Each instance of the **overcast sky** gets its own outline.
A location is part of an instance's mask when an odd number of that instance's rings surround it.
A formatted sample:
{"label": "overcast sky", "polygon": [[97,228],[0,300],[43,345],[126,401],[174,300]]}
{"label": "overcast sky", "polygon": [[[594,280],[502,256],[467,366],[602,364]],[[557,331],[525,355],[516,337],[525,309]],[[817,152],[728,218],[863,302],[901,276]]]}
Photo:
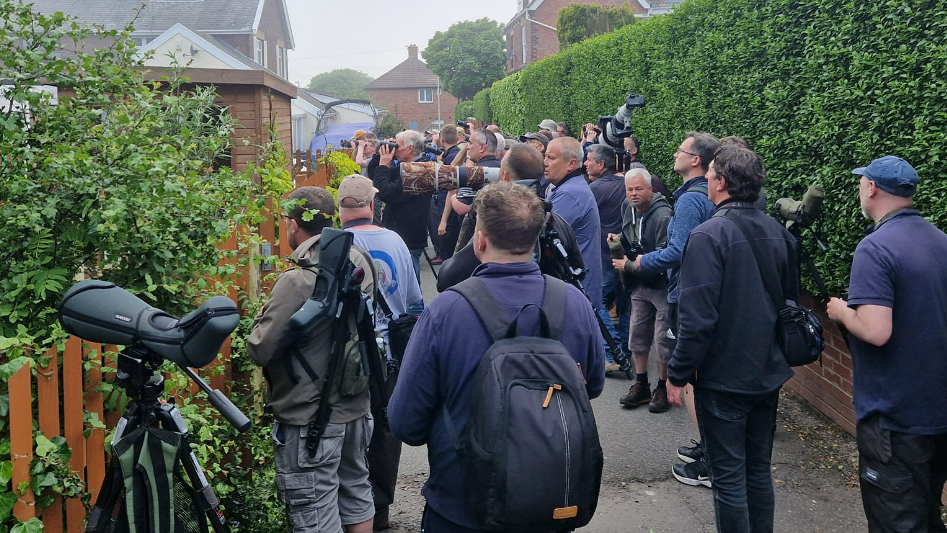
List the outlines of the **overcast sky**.
{"label": "overcast sky", "polygon": [[342,68],[352,68],[377,78],[407,58],[407,45],[416,44],[422,52],[436,31],[444,31],[457,22],[487,17],[505,25],[516,12],[517,0],[443,0],[439,1],[399,0],[384,1],[378,0],[347,1],[343,0],[285,0],[289,12],[296,48],[289,52],[289,80],[305,87],[316,74]]}

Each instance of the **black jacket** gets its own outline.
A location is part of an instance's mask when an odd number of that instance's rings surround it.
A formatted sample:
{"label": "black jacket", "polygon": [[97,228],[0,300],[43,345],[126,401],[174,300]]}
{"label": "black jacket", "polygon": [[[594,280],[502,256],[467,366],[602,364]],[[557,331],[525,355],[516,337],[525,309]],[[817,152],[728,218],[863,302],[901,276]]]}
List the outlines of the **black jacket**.
{"label": "black jacket", "polygon": [[[443,263],[439,271],[437,281],[437,292],[443,292],[458,283],[470,277],[477,266],[481,264],[473,249],[472,239],[468,244]],[[564,219],[553,213],[553,224],[568,255],[569,264],[572,268],[583,269],[584,264],[573,230]],[[562,279],[563,274],[547,267],[542,269],[544,273]],[[542,268],[545,262],[541,260],[540,264]]]}
{"label": "black jacket", "polygon": [[500,162],[495,155],[490,154],[482,157],[476,164],[477,167],[500,168]]}
{"label": "black jacket", "polygon": [[[627,286],[636,281],[650,288],[668,288],[668,281],[665,271],[654,273],[634,273],[633,268],[634,253],[629,249],[636,243],[640,244],[642,254],[665,248],[667,241],[667,230],[673,211],[666,197],[658,192],[654,192],[648,210],[641,216],[626,198],[622,203],[622,242],[626,249],[626,255],[631,261],[625,263],[623,277]],[[641,237],[639,241],[638,234],[639,225],[641,229]]]}
{"label": "black jacket", "polygon": [[409,196],[403,194],[401,178],[397,167],[390,167],[378,164],[377,158],[373,158],[369,166],[370,175],[374,185],[378,190],[378,196],[385,204],[382,222],[385,227],[394,231],[404,240],[409,250],[424,249],[427,245],[427,225],[432,195]]}
{"label": "black jacket", "polygon": [[779,389],[793,374],[778,346],[775,337],[776,309],[764,286],[756,260],[749,243],[735,222],[724,217],[727,210],[735,210],[754,237],[765,260],[764,268],[775,269],[786,298],[798,301],[798,266],[794,238],[783,226],[755,208],[752,203],[727,200],[719,205],[710,219],[696,227],[690,234],[684,249],[679,281],[679,324],[677,345],[668,366],[668,379],[678,387],[690,382],[701,388],[744,394],[765,394]]}

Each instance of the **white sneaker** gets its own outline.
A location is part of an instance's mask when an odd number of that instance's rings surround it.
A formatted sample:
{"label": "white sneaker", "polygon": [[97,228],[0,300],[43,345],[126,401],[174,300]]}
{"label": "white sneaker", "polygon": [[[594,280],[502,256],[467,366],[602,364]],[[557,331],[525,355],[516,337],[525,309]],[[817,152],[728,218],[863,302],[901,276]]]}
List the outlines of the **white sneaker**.
{"label": "white sneaker", "polygon": [[605,367],[605,373],[617,372],[620,371],[620,367],[617,363],[611,362],[607,362],[606,360]]}

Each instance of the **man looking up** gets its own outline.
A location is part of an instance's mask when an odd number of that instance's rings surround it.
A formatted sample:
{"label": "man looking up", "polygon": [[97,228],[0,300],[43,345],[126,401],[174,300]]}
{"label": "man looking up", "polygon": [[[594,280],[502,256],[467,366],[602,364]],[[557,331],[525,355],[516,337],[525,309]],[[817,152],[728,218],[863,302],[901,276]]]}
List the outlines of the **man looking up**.
{"label": "man looking up", "polygon": [[[623,176],[615,173],[616,161],[614,149],[606,145],[590,145],[584,165],[590,181],[589,185],[596,202],[600,219],[602,240],[601,244],[602,282],[602,300],[598,312],[607,330],[618,346],[627,346],[630,317],[628,305],[629,292],[621,285],[617,271],[612,266],[611,255],[604,237],[610,234],[618,234],[622,227],[622,204],[625,198],[625,185]],[[607,354],[606,372],[618,371],[620,366],[612,360],[611,354]],[[617,328],[613,323],[607,307],[614,301],[618,317]]]}
{"label": "man looking up", "polygon": [[602,263],[601,250],[602,244],[601,227],[597,204],[588,183],[582,178],[581,165],[583,153],[581,145],[577,139],[567,137],[553,139],[548,145],[544,162],[544,177],[556,188],[546,197],[552,204],[554,211],[571,225],[575,234],[587,272],[582,283],[596,312],[602,306]]}
{"label": "man looking up", "polygon": [[[666,270],[669,282],[668,297],[670,322],[674,325],[667,333],[669,339],[676,340],[678,294],[677,285],[684,246],[691,231],[697,226],[710,218],[715,207],[708,198],[706,172],[720,143],[716,138],[709,134],[690,131],[674,153],[674,171],[682,177],[683,185],[674,192],[674,214],[668,226],[667,247],[637,257],[633,269],[654,275]],[[694,445],[681,447],[677,455],[683,460],[697,463],[688,470],[696,476],[707,477],[706,466],[700,459],[703,452],[699,442]],[[685,393],[687,397],[686,405],[693,425],[697,431],[697,419],[691,398],[692,388],[688,386]]]}
{"label": "man looking up", "polygon": [[[775,335],[778,310],[765,285],[763,272],[778,285],[784,298],[797,302],[799,293],[795,241],[786,228],[754,207],[766,171],[753,151],[735,146],[720,146],[707,173],[708,198],[716,207],[713,217],[692,230],[684,250],[679,279],[679,323],[677,344],[668,366],[668,398],[675,405],[679,405],[683,385],[692,383],[705,461],[710,467],[710,479],[693,479],[687,469],[704,461],[674,466],[671,473],[684,484],[712,485],[717,533],[771,533],[774,529],[775,498],[771,470],[771,459],[780,387],[793,375]],[[757,262],[754,246],[765,262]]]}
{"label": "man looking up", "polygon": [[[327,427],[315,451],[307,450],[306,443],[310,424],[315,420],[323,394],[322,380],[317,377],[327,375],[336,322],[329,320],[301,339],[290,326],[290,318],[312,294],[317,275],[314,270],[297,268],[282,272],[274,283],[269,297],[254,322],[248,341],[248,353],[255,363],[264,368],[267,384],[266,407],[276,421],[273,431],[278,496],[285,505],[292,531],[327,533],[368,533],[372,531],[373,503],[366,456],[373,426],[368,388],[352,396],[344,396],[333,406]],[[336,207],[331,193],[319,187],[302,187],[290,193],[289,199],[299,202],[286,216],[288,244],[295,249],[290,259],[300,267],[312,267],[318,265],[322,229],[331,226]],[[373,295],[375,290],[374,270],[362,251],[353,246],[349,258],[366,273],[360,289],[366,294]],[[304,213],[315,213],[307,222]],[[335,461],[325,461],[325,457],[336,457]]]}
{"label": "man looking up", "polygon": [[912,207],[919,178],[916,171],[906,160],[890,155],[874,160],[867,166],[852,171],[859,176],[859,202],[864,216],[875,222],[869,233],[857,246],[852,263],[848,301],[832,297],[827,308],[828,316],[849,330],[853,367],[853,379],[861,494],[870,532],[943,532],[941,497],[947,473],[947,329],[947,236]]}
{"label": "man looking up", "polygon": [[[671,325],[668,314],[667,291],[667,278],[664,272],[649,275],[633,270],[633,261],[627,255],[622,259],[612,259],[610,265],[615,267],[610,270],[621,272],[631,291],[631,330],[629,346],[634,358],[636,380],[626,395],[619,400],[622,405],[632,408],[649,402],[649,411],[653,413],[666,412],[670,407],[666,391],[667,365],[675,343],[665,335]],[[641,167],[627,171],[624,179],[626,199],[622,206],[622,224],[621,235],[609,234],[609,240],[615,240],[620,238],[625,249],[639,248],[641,253],[647,253],[664,248],[666,244],[667,230],[673,211],[666,198],[660,193],[653,191],[650,173]],[[652,395],[648,375],[648,358],[653,343],[657,343],[658,368],[658,384]]]}
{"label": "man looking up", "polygon": [[[478,533],[478,521],[465,496],[465,470],[445,425],[444,410],[448,412],[458,435],[464,435],[468,424],[474,374],[493,340],[468,301],[456,291],[446,291],[435,298],[422,315],[409,341],[402,368],[402,376],[389,404],[389,420],[393,434],[409,445],[427,445],[430,474],[423,490],[427,505],[421,527],[427,533]],[[524,186],[506,182],[485,185],[474,201],[474,209],[478,214],[473,244],[476,255],[483,263],[474,272],[510,320],[527,304],[541,305],[546,283],[537,264],[530,260],[544,221],[544,211],[541,200]],[[566,315],[561,336],[562,342],[583,371],[589,398],[598,397],[604,386],[604,360],[601,338],[595,316],[581,293],[573,287],[566,286]],[[518,331],[535,331],[539,322],[539,312],[530,305],[519,314]]]}

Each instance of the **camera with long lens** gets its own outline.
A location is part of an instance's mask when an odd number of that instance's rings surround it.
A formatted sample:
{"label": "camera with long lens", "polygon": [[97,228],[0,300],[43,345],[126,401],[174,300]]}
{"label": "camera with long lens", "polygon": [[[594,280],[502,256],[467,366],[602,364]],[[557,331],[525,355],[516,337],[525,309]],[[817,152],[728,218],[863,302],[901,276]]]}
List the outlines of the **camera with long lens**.
{"label": "camera with long lens", "polygon": [[776,201],[775,208],[780,221],[788,227],[797,224],[800,226],[807,226],[813,223],[817,219],[821,212],[825,194],[824,187],[813,185],[808,188],[801,200],[795,200],[791,198],[781,198]]}
{"label": "camera with long lens", "polygon": [[456,121],[456,126],[464,128],[465,130],[470,128],[470,123],[466,121]]}
{"label": "camera with long lens", "polygon": [[[427,145],[423,145],[423,152],[432,154],[439,155],[445,151],[443,149],[435,146]],[[384,141],[379,143],[378,147],[385,146],[394,151],[400,148],[398,144],[393,142]]]}
{"label": "camera with long lens", "polygon": [[461,188],[468,188],[478,190],[488,183],[499,181],[500,177],[499,168],[454,166],[432,162],[401,163],[398,168],[402,184],[402,194],[413,196],[424,195],[434,195],[441,191],[459,190]]}
{"label": "camera with long lens", "polygon": [[635,110],[645,107],[645,101],[643,96],[635,94],[630,94],[626,97],[625,104],[618,108],[614,115],[604,116],[599,116],[599,126],[601,133],[598,137],[598,143],[610,146],[621,152],[624,152],[623,139],[633,135],[631,120]]}

